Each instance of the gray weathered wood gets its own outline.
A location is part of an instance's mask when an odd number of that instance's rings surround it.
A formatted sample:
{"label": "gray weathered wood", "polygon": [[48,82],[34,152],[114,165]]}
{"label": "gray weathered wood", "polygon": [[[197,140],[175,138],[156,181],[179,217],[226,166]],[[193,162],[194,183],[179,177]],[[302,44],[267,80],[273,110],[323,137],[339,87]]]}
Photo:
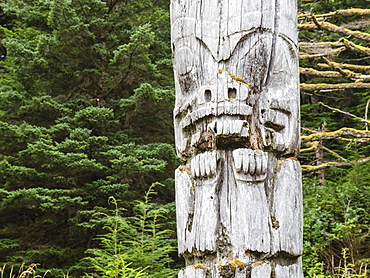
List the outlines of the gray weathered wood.
{"label": "gray weathered wood", "polygon": [[268,277],[303,278],[301,267],[302,241],[302,209],[301,172],[299,163],[295,158],[299,149],[299,90],[296,15],[296,0],[171,0],[171,35],[176,91],[176,100],[174,113],[176,148],[179,156],[186,164],[175,171],[176,186],[177,224],[179,253],[185,257],[187,268],[179,273],[180,278],[239,277],[264,278]]}

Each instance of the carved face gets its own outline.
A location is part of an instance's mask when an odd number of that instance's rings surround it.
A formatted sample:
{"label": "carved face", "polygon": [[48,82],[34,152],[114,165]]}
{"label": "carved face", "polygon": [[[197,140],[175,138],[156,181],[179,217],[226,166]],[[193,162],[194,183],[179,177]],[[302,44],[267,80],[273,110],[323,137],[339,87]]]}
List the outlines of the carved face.
{"label": "carved face", "polygon": [[[215,18],[205,16],[199,17],[201,6],[186,14],[173,17],[173,29],[179,33],[172,33],[173,58],[175,73],[176,95],[176,106],[174,111],[176,144],[178,154],[185,159],[207,150],[230,148],[234,149],[241,148],[279,152],[283,155],[296,152],[298,120],[297,107],[290,107],[297,102],[299,90],[297,76],[294,72],[298,70],[295,56],[292,60],[291,55],[296,56],[296,46],[284,35],[274,35],[269,28],[269,21],[264,22],[266,26],[256,29],[248,26],[248,21],[235,23],[236,18]],[[219,10],[216,14],[219,17]]]}

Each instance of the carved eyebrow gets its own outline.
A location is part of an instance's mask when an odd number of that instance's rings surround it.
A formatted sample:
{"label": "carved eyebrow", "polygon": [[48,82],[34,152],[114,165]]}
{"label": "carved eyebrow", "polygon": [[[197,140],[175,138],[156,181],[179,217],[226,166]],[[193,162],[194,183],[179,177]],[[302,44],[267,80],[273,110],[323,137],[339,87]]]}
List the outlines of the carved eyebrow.
{"label": "carved eyebrow", "polygon": [[271,107],[271,110],[273,110],[281,112],[289,116],[291,115],[291,111],[285,109],[280,107]]}
{"label": "carved eyebrow", "polygon": [[290,99],[286,100],[287,99],[278,99],[274,98],[276,99],[272,99],[270,105],[270,109],[278,111],[283,113],[289,116],[291,115],[291,104],[292,104],[294,100]]}
{"label": "carved eyebrow", "polygon": [[270,121],[269,121],[265,123],[265,126],[272,129],[276,131],[280,131],[285,128],[285,126],[280,124],[275,123]]}
{"label": "carved eyebrow", "polygon": [[[237,50],[238,46],[250,37],[258,33],[258,29],[257,31],[256,28],[251,28],[253,29],[239,31],[228,35],[227,37],[229,38],[233,35],[240,33],[245,33],[237,42],[232,48],[231,51],[230,55],[225,59],[219,59],[216,54],[217,53],[213,53],[211,49],[203,39],[196,34],[191,34],[195,36],[196,40],[200,42],[211,54],[214,59],[218,62],[225,61],[229,60],[235,53]],[[254,46],[258,44],[258,40],[246,51],[245,55],[249,53]],[[262,30],[271,33],[269,29]]]}

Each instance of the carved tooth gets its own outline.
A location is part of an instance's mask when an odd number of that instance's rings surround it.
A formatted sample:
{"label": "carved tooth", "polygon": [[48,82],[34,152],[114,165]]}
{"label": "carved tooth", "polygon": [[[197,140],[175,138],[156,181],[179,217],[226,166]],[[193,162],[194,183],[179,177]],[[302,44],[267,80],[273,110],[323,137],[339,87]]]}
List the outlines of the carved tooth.
{"label": "carved tooth", "polygon": [[215,131],[216,121],[211,122],[209,125],[208,123],[207,129],[210,131],[214,132]]}
{"label": "carved tooth", "polygon": [[236,132],[234,133],[242,135],[242,133],[244,122],[243,120],[238,120],[236,124],[235,125]]}
{"label": "carved tooth", "polygon": [[213,157],[209,160],[212,162],[211,165],[211,174],[214,175],[216,174],[217,168],[217,164],[218,156],[216,151],[213,151],[211,155]]}
{"label": "carved tooth", "polygon": [[215,151],[208,153],[208,162],[209,172],[209,176],[212,176],[216,174],[217,162],[217,152]]}
{"label": "carved tooth", "polygon": [[228,122],[227,120],[223,120],[222,123],[223,128],[222,129],[222,134],[225,135],[229,135],[230,131],[230,125],[229,127]]}
{"label": "carved tooth", "polygon": [[191,160],[191,164],[192,168],[191,170],[192,172],[194,177],[196,177],[200,176],[199,158],[199,157],[200,156],[196,156]]}
{"label": "carved tooth", "polygon": [[255,160],[256,164],[255,175],[260,175],[262,172],[262,153],[260,151],[256,151],[255,154]]}
{"label": "carved tooth", "polygon": [[228,122],[227,120],[227,124],[229,128],[229,133],[232,135],[238,133],[237,130],[238,122],[236,119],[234,122],[229,120]]}
{"label": "carved tooth", "polygon": [[198,113],[199,119],[206,117],[207,115],[208,117],[208,107],[204,106],[202,106],[201,110],[200,108]]}
{"label": "carved tooth", "polygon": [[195,167],[196,169],[196,164],[195,159],[196,161],[195,157],[191,159],[190,164],[192,176],[194,177],[196,176],[196,172]]}
{"label": "carved tooth", "polygon": [[199,157],[199,161],[200,175],[201,177],[205,177],[206,175],[206,164],[205,166],[206,162],[206,154],[202,154],[197,157]]}
{"label": "carved tooth", "polygon": [[217,112],[216,116],[220,116],[220,115],[224,114],[225,108],[224,104],[223,102],[219,102],[217,108]]}
{"label": "carved tooth", "polygon": [[191,119],[192,124],[194,122],[198,119],[197,115],[197,111],[193,111],[190,115]]}
{"label": "carved tooth", "polygon": [[182,121],[181,122],[181,127],[184,128],[190,125],[191,123],[190,115],[186,115]]}
{"label": "carved tooth", "polygon": [[248,149],[247,151],[244,151],[242,155],[243,156],[243,160],[242,164],[243,170],[245,174],[248,174],[250,166],[249,163],[250,165],[249,158],[250,160],[249,155]]}
{"label": "carved tooth", "polygon": [[230,106],[230,112],[228,112],[232,115],[235,115],[237,112],[237,102],[235,100],[231,100],[229,104]]}
{"label": "carved tooth", "polygon": [[249,174],[254,175],[255,173],[256,166],[256,162],[253,150],[250,154],[249,152],[248,158],[249,156]]}
{"label": "carved tooth", "polygon": [[248,137],[249,135],[249,125],[247,121],[242,121],[242,126],[240,134],[241,137]]}
{"label": "carved tooth", "polygon": [[217,115],[217,102],[213,103],[211,103],[209,107],[208,106],[209,111],[207,115]]}
{"label": "carved tooth", "polygon": [[263,152],[262,155],[262,173],[266,173],[267,172],[268,160],[268,154],[267,152]]}
{"label": "carved tooth", "polygon": [[238,122],[237,120],[233,121],[229,121],[231,120],[227,121],[227,124],[229,128],[229,132],[231,135],[239,133],[237,128],[238,126]]}
{"label": "carved tooth", "polygon": [[200,138],[200,134],[202,133],[199,132],[197,132],[193,134],[191,140],[191,146],[193,146],[198,142]]}
{"label": "carved tooth", "polygon": [[200,109],[199,107],[198,113],[198,117],[197,118],[199,119],[204,117],[205,115],[205,110],[206,108],[205,107],[201,107]]}
{"label": "carved tooth", "polygon": [[235,167],[237,172],[240,173],[243,165],[243,153],[241,152],[237,149],[233,151],[233,155]]}
{"label": "carved tooth", "polygon": [[217,135],[223,134],[223,127],[224,129],[223,121],[221,120],[219,121],[217,121]]}
{"label": "carved tooth", "polygon": [[230,103],[227,101],[224,102],[224,108],[225,106],[224,111],[225,114],[230,114],[231,110],[230,107]]}
{"label": "carved tooth", "polygon": [[211,165],[213,161],[212,160],[212,153],[207,153],[207,155],[205,161],[205,168],[206,176],[209,177],[211,176]]}

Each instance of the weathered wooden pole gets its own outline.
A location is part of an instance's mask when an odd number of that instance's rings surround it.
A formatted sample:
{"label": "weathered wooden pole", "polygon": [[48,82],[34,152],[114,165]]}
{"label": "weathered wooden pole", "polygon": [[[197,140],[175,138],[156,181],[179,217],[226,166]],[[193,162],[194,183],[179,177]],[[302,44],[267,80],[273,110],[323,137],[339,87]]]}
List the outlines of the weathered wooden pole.
{"label": "weathered wooden pole", "polygon": [[299,121],[299,77],[297,51],[297,0],[171,0],[172,46],[176,88],[176,103],[174,113],[176,145],[178,154],[187,164],[176,169],[176,192],[178,243],[179,253],[186,259],[186,269],[178,273],[181,278],[225,277],[280,278],[303,278],[301,267],[302,241],[302,201],[300,164],[295,158],[299,149],[300,126]]}

